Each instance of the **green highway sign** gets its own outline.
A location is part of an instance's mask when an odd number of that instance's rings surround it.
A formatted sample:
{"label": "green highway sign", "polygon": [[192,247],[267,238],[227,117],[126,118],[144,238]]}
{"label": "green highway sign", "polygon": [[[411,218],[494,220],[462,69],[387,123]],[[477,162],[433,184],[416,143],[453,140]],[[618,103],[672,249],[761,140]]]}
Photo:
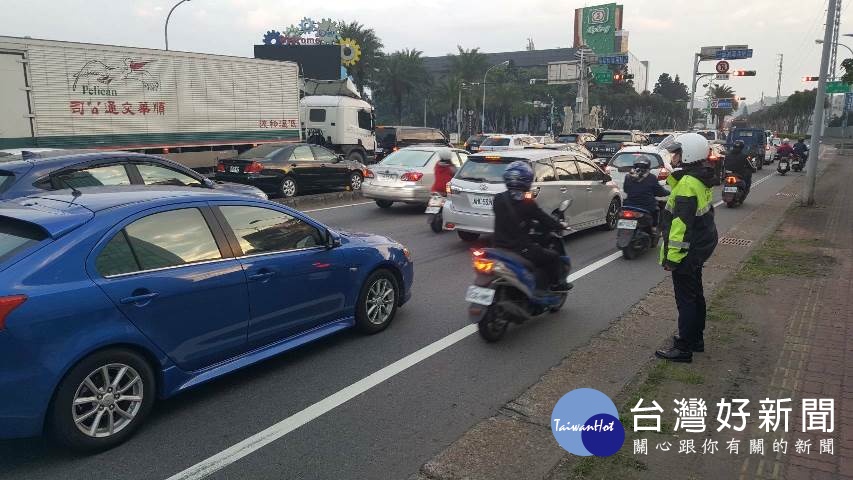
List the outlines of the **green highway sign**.
{"label": "green highway sign", "polygon": [[608,69],[599,70],[593,69],[593,75],[595,83],[600,84],[613,84],[613,73]]}
{"label": "green highway sign", "polygon": [[842,93],[846,93],[850,91],[850,84],[845,83],[841,81],[831,81],[826,83],[826,94]]}

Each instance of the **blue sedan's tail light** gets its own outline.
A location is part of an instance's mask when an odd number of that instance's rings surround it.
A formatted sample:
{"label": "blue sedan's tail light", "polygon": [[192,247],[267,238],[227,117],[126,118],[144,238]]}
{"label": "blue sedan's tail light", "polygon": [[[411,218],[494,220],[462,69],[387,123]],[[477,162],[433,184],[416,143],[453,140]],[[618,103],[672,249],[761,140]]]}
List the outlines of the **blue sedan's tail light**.
{"label": "blue sedan's tail light", "polygon": [[27,295],[13,295],[11,296],[0,297],[0,331],[4,330],[6,318],[13,310],[25,302],[27,299]]}

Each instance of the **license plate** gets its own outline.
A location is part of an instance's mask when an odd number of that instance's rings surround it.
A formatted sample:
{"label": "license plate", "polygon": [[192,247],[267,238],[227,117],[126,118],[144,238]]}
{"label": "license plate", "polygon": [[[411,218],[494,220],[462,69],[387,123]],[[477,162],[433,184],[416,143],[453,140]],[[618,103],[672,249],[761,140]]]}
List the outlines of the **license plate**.
{"label": "license plate", "polygon": [[472,197],[470,201],[473,208],[474,207],[484,209],[491,209],[493,205],[493,196],[485,196],[477,195]]}
{"label": "license plate", "polygon": [[431,197],[428,203],[429,208],[430,207],[438,207],[442,206],[443,202],[443,198],[437,197]]}
{"label": "license plate", "polygon": [[480,305],[488,306],[492,304],[494,299],[495,290],[476,286],[469,286],[466,294],[465,301],[469,303],[474,303]]}
{"label": "license plate", "polygon": [[779,164],[779,167],[782,169],[786,169],[788,168],[788,164],[783,162]]}
{"label": "license plate", "polygon": [[436,214],[440,211],[440,207],[436,206],[429,206],[431,207],[427,207],[425,211],[426,214]]}
{"label": "license plate", "polygon": [[723,192],[726,193],[737,193],[737,187],[731,186],[733,187],[727,186],[723,188]]}
{"label": "license plate", "polygon": [[377,148],[375,149],[376,153],[383,153],[384,150],[381,148]]}
{"label": "license plate", "polygon": [[233,173],[240,173],[240,167],[238,166],[231,166],[230,168],[230,172]]}
{"label": "license plate", "polygon": [[629,229],[633,230],[637,228],[638,222],[637,220],[636,220],[619,219],[617,223],[617,228],[620,229]]}
{"label": "license plate", "polygon": [[397,178],[395,175],[383,174],[379,174],[378,177],[379,180],[389,182],[393,182],[397,180]]}

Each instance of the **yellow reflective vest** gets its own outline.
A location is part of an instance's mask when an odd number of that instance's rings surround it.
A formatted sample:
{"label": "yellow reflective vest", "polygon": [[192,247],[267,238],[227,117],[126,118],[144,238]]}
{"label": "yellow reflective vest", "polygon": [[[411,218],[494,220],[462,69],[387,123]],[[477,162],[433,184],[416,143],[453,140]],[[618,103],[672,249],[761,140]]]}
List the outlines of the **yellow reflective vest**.
{"label": "yellow reflective vest", "polygon": [[712,190],[709,185],[698,177],[684,171],[677,171],[668,177],[667,182],[672,189],[662,219],[662,242],[659,261],[663,265],[669,264],[674,267],[682,263],[688,256],[702,264],[709,258],[717,244],[717,232],[714,220],[714,208],[712,202]]}

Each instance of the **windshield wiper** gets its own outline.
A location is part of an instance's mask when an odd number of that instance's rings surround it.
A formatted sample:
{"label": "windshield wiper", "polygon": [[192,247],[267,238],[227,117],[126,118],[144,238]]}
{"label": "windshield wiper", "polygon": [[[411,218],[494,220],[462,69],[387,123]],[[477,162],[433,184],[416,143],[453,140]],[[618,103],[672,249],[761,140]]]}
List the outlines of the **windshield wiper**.
{"label": "windshield wiper", "polygon": [[481,177],[470,177],[460,176],[459,179],[462,180],[474,182],[486,182],[486,179]]}

